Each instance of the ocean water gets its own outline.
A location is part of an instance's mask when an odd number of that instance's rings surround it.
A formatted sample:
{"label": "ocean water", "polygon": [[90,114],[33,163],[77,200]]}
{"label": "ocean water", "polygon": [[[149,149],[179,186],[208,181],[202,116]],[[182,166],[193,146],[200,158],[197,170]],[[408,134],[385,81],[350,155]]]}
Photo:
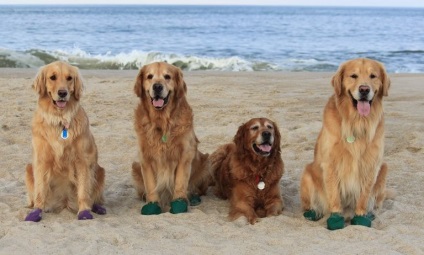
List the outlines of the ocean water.
{"label": "ocean water", "polygon": [[0,67],[37,67],[59,59],[68,61],[84,69],[136,69],[145,64],[155,61],[166,61],[187,70],[264,71],[335,71],[340,63],[350,58],[369,57],[383,62],[389,72],[424,73],[424,9],[376,8],[284,7],[234,6],[45,6],[14,6],[0,5]]}

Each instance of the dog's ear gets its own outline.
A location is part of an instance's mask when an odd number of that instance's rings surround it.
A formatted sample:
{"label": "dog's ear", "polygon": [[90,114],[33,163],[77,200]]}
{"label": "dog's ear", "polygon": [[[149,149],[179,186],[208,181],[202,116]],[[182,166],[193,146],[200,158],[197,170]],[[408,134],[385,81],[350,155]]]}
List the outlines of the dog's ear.
{"label": "dog's ear", "polygon": [[143,89],[143,83],[145,68],[145,66],[143,66],[139,71],[136,77],[135,83],[134,86],[134,92],[137,96],[141,98],[142,97]]}
{"label": "dog's ear", "polygon": [[334,89],[337,96],[340,96],[343,92],[343,77],[345,69],[345,65],[343,63],[339,68],[336,73],[332,78],[332,79],[331,83]]}
{"label": "dog's ear", "polygon": [[281,144],[281,135],[278,127],[276,123],[274,122],[272,122],[274,129],[274,145],[276,149],[274,150],[273,151],[274,156],[276,153],[279,154],[281,153],[280,142]]}
{"label": "dog's ear", "polygon": [[82,76],[80,72],[78,67],[73,66],[74,70],[74,95],[76,100],[79,100],[82,95],[83,87],[84,87],[83,84]]}
{"label": "dog's ear", "polygon": [[380,68],[380,72],[382,85],[382,89],[381,90],[382,96],[388,96],[388,91],[390,87],[391,83],[390,78],[388,76],[383,64],[379,62],[378,61]]}
{"label": "dog's ear", "polygon": [[243,155],[240,153],[244,153],[244,152],[246,149],[246,145],[245,147],[246,141],[246,136],[248,132],[246,125],[246,123],[245,123],[240,126],[239,127],[236,134],[233,139],[234,144],[236,144],[236,149],[238,154]]}
{"label": "dog's ear", "polygon": [[177,67],[176,66],[175,76],[175,80],[178,87],[177,91],[176,92],[176,97],[179,98],[180,98],[186,95],[187,93],[187,86],[184,80],[182,71]]}
{"label": "dog's ear", "polygon": [[47,90],[46,85],[46,69],[45,67],[41,67],[38,72],[36,76],[32,85],[32,88],[41,96],[42,96],[46,95]]}

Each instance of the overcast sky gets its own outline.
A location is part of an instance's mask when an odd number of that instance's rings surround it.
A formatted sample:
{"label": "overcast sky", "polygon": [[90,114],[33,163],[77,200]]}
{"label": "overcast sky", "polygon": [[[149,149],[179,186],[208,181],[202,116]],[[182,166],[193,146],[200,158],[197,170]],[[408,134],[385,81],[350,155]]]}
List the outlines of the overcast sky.
{"label": "overcast sky", "polygon": [[424,7],[424,0],[0,0],[0,4],[184,4],[199,5],[203,4],[212,5],[284,5],[307,6],[367,6],[390,7]]}

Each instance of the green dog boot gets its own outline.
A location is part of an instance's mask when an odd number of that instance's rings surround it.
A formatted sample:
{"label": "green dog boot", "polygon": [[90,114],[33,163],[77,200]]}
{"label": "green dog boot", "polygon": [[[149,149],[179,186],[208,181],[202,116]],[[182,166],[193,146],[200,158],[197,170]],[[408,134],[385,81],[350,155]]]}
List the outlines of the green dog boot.
{"label": "green dog boot", "polygon": [[358,225],[362,226],[371,227],[371,219],[367,216],[369,215],[356,215],[352,218],[351,223],[353,225]]}
{"label": "green dog boot", "polygon": [[374,221],[376,217],[374,213],[372,212],[368,212],[366,215],[366,217],[372,221]]}
{"label": "green dog boot", "polygon": [[171,206],[170,213],[174,214],[183,213],[188,211],[188,205],[185,199],[179,198],[181,199],[177,199],[171,202]]}
{"label": "green dog boot", "polygon": [[141,212],[142,215],[157,215],[161,213],[162,212],[160,207],[158,203],[159,202],[149,202],[142,207]]}
{"label": "green dog boot", "polygon": [[327,220],[327,228],[330,230],[334,230],[343,229],[344,227],[344,217],[339,213],[331,213],[330,217]]}
{"label": "green dog boot", "polygon": [[322,217],[323,216],[318,216],[316,212],[317,211],[312,210],[308,210],[303,213],[303,216],[308,220],[313,221],[317,221],[321,219]]}
{"label": "green dog boot", "polygon": [[192,194],[189,198],[190,204],[192,206],[196,206],[200,204],[201,202],[201,198],[200,196],[196,194]]}

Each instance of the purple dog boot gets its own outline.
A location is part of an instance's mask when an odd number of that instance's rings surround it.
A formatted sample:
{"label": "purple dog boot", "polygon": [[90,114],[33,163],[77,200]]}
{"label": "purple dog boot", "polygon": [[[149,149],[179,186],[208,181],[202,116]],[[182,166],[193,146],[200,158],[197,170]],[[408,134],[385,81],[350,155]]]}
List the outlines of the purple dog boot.
{"label": "purple dog boot", "polygon": [[106,209],[102,206],[98,204],[93,204],[92,211],[97,214],[102,215],[106,214]]}
{"label": "purple dog boot", "polygon": [[33,210],[26,216],[25,221],[39,222],[42,218],[42,210],[38,208],[36,208]]}
{"label": "purple dog boot", "polygon": [[78,220],[82,220],[93,219],[93,217],[91,213],[90,214],[89,210],[85,210],[78,213]]}

